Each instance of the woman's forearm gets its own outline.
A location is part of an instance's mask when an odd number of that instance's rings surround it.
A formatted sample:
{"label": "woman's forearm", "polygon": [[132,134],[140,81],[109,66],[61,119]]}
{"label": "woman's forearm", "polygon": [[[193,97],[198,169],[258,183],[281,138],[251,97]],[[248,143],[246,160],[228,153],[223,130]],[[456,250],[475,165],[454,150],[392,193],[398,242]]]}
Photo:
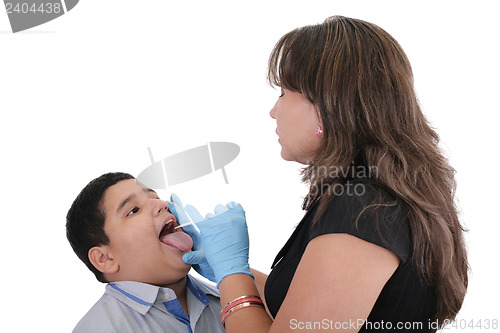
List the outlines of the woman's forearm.
{"label": "woman's forearm", "polygon": [[265,293],[264,293],[266,281],[267,281],[268,275],[265,274],[255,269],[251,268],[250,269],[255,278],[255,283],[258,291],[261,298],[264,303],[266,310],[271,318],[273,317],[269,314],[269,312],[265,299]]}
{"label": "woman's forearm", "polygon": [[[226,332],[257,333],[261,333],[268,332],[272,322],[272,320],[264,309],[257,307],[247,307],[233,313],[226,319],[225,324]],[[256,271],[255,281],[251,276],[244,274],[235,274],[229,275],[223,278],[219,285],[222,308],[235,299],[242,296],[260,295],[256,282],[261,281],[263,277],[267,277],[263,273]]]}

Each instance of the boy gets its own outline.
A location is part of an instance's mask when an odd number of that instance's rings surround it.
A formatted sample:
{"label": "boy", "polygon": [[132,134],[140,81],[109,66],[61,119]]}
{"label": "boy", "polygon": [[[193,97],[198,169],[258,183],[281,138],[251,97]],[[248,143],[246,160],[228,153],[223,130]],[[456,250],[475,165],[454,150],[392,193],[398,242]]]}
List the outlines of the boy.
{"label": "boy", "polygon": [[107,173],[91,181],[76,198],[68,212],[66,225],[67,237],[73,249],[77,255],[95,275],[100,282],[107,283],[104,294],[101,298],[80,321],[73,332],[78,332],[224,332],[219,319],[219,313],[221,309],[218,292],[191,277],[187,274],[191,266],[184,263],[181,256],[192,248],[193,243],[190,237],[180,229],[174,229],[178,224],[175,217],[168,211],[167,202],[160,200],[153,190],[145,188],[130,175],[125,173]]}

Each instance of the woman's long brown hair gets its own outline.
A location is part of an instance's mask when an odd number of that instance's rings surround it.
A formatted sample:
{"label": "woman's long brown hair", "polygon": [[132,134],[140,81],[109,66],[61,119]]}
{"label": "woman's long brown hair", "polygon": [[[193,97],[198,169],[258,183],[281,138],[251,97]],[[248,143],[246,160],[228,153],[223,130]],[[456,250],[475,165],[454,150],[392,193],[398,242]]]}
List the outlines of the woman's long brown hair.
{"label": "woman's long brown hair", "polygon": [[269,59],[268,79],[271,85],[280,86],[301,93],[316,106],[324,128],[324,139],[314,158],[302,171],[303,181],[310,183],[310,190],[304,201],[303,209],[308,209],[319,199],[319,207],[314,221],[320,218],[336,194],[331,191],[317,191],[327,186],[333,186],[346,180],[341,172],[336,173],[331,170],[347,170],[351,168],[375,168],[376,172],[371,176],[377,184],[392,191],[404,203],[408,210],[413,242],[413,262],[423,279],[434,286],[438,301],[436,318],[442,326],[445,319],[454,319],[462,305],[468,284],[468,265],[463,233],[454,199],[456,186],[454,176],[455,172],[438,147],[439,137],[429,124],[421,111],[414,88],[412,70],[407,57],[397,41],[381,28],[368,22],[339,16],[327,18],[324,23],[296,29],[283,36],[276,45]]}

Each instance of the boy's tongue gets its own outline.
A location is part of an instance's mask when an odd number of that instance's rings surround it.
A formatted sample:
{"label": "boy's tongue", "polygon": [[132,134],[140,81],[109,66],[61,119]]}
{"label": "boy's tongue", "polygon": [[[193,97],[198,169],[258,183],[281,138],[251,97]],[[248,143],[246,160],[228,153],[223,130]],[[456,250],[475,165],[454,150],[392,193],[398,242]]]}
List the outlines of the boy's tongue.
{"label": "boy's tongue", "polygon": [[161,242],[165,244],[176,248],[184,252],[190,251],[193,245],[193,242],[190,236],[184,232],[179,231],[164,235],[160,240]]}

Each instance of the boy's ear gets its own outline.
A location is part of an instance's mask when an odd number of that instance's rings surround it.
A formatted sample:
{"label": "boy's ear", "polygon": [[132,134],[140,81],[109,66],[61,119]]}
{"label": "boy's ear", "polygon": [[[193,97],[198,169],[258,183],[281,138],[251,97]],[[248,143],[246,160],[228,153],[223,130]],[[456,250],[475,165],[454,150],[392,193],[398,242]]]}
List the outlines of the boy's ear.
{"label": "boy's ear", "polygon": [[110,251],[109,246],[103,245],[93,247],[89,250],[88,255],[90,261],[96,269],[105,274],[108,273],[108,274],[117,272],[119,269],[119,265],[117,261],[113,259],[113,257]]}

